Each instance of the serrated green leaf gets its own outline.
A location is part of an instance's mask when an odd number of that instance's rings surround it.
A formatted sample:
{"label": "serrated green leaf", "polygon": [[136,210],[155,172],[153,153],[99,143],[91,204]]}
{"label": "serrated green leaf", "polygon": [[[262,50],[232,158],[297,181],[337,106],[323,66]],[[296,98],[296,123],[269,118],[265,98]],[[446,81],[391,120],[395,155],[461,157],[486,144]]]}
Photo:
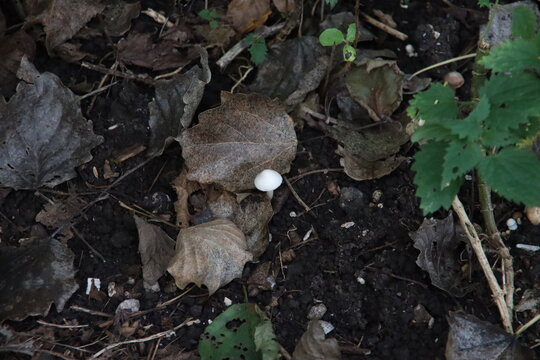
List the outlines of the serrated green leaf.
{"label": "serrated green leaf", "polygon": [[502,149],[498,154],[484,158],[478,166],[479,174],[490,187],[500,195],[516,203],[522,203],[528,206],[540,206],[540,162],[531,151],[513,147]]}
{"label": "serrated green leaf", "polygon": [[520,37],[526,39],[531,38],[534,34],[537,23],[535,14],[531,8],[527,6],[517,6],[514,10],[512,16],[512,35],[515,37]]}
{"label": "serrated green leaf", "polygon": [[262,360],[274,360],[280,358],[280,348],[278,343],[276,342],[275,337],[276,337],[272,327],[272,324],[260,309],[257,308],[258,312],[261,312],[261,316],[267,319],[256,327],[253,338],[256,348],[262,355]]}
{"label": "serrated green leaf", "polygon": [[453,141],[447,146],[444,158],[443,168],[441,180],[441,186],[446,186],[451,182],[462,176],[475,167],[480,162],[484,155],[480,145],[463,141]]}
{"label": "serrated green leaf", "polygon": [[442,160],[446,152],[447,143],[443,142],[432,141],[421,146],[419,151],[414,156],[415,161],[411,168],[416,172],[414,182],[417,186],[416,194],[420,199],[420,206],[424,214],[433,212],[441,208],[448,209],[457,193],[463,180],[460,178],[450,182],[447,187],[441,188],[441,183],[443,167]]}
{"label": "serrated green leaf", "polygon": [[350,43],[354,42],[356,37],[357,30],[356,23],[353,23],[348,26],[346,37],[346,41]]}
{"label": "serrated green leaf", "polygon": [[266,59],[267,53],[267,49],[266,44],[264,38],[255,38],[253,41],[252,45],[248,48],[248,50],[251,55],[251,60],[255,65],[259,65],[260,64]]}
{"label": "serrated green leaf", "polygon": [[344,42],[345,41],[343,33],[338,29],[336,28],[328,28],[330,29],[326,29],[320,34],[319,39],[320,43],[324,46],[331,46],[338,45]]}
{"label": "serrated green leaf", "polygon": [[480,62],[484,66],[497,72],[504,72],[511,71],[515,72],[524,70],[529,68],[540,69],[540,32],[530,39],[531,40],[521,39],[506,42],[491,50],[489,54],[481,59]]}
{"label": "serrated green leaf", "polygon": [[417,142],[435,140],[440,140],[442,141],[452,139],[453,135],[449,128],[443,124],[437,123],[427,123],[422,126],[417,127],[414,133],[411,138],[412,141]]}
{"label": "serrated green leaf", "polygon": [[409,116],[425,120],[427,124],[431,122],[437,123],[441,123],[454,120],[457,117],[458,109],[454,96],[454,91],[450,87],[437,83],[435,83],[426,91],[416,94],[410,102],[407,112]]}
{"label": "serrated green leaf", "polygon": [[473,141],[479,138],[482,132],[482,122],[490,115],[490,103],[486,96],[482,96],[473,111],[463,120],[456,120],[448,123],[447,126],[455,135],[462,139],[466,139],[470,141]]}
{"label": "serrated green leaf", "polygon": [[513,106],[528,109],[529,113],[540,112],[540,101],[538,101],[540,92],[540,80],[536,74],[525,72],[518,72],[507,75],[501,73],[492,75],[490,79],[486,81],[483,87],[479,90],[480,96],[486,96],[492,105],[497,106]]}

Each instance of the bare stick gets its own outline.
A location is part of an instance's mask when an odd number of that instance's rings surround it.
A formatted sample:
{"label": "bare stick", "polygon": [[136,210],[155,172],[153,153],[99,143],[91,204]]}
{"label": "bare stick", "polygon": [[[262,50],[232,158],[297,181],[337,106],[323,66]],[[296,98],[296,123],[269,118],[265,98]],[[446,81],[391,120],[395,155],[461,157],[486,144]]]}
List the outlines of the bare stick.
{"label": "bare stick", "polygon": [[321,173],[325,174],[329,172],[342,172],[345,170],[342,168],[324,168],[326,169],[321,169],[309,171],[300,174],[289,178],[289,181],[293,184],[302,178],[309,175]]}
{"label": "bare stick", "polygon": [[125,73],[117,70],[109,69],[105,67],[98,65],[93,64],[86,62],[81,62],[81,66],[88,69],[106,74],[128,79],[131,80],[138,81],[150,86],[154,86],[155,84],[154,80],[149,76],[145,74],[141,74],[137,75]]}
{"label": "bare stick", "polygon": [[102,254],[100,253],[86,241],[86,240],[79,232],[75,227],[76,226],[71,226],[72,231],[76,234],[83,243],[90,249],[92,253],[98,257],[102,262],[106,262],[106,260]]}
{"label": "bare stick", "polygon": [[168,331],[161,332],[144,338],[138,339],[129,340],[113,344],[110,345],[101,350],[89,358],[91,359],[95,359],[97,358],[106,352],[120,346],[129,344],[146,342],[164,337],[169,337],[175,335],[175,331],[173,330],[166,330]]}
{"label": "bare stick", "polygon": [[112,83],[101,87],[86,94],[79,97],[79,101],[85,100],[84,99],[92,96],[102,92],[110,88],[118,83],[118,81],[116,81]]}
{"label": "bare stick", "polygon": [[385,32],[403,41],[407,41],[408,37],[407,35],[377,20],[368,15],[364,14],[362,14],[362,15],[367,22]]}
{"label": "bare stick", "polygon": [[287,178],[283,177],[285,178],[283,178],[285,182],[292,194],[300,205],[303,207],[304,207],[305,211],[307,212],[311,211],[311,209],[300,197],[296,192]]}
{"label": "bare stick", "polygon": [[93,315],[111,318],[115,316],[112,314],[99,311],[82,307],[77,305],[73,305],[69,308],[73,310],[79,311]]}
{"label": "bare stick", "polygon": [[[223,70],[242,52],[252,44],[244,38],[239,42],[229,49],[216,63],[221,70]],[[254,36],[264,38],[266,38],[275,34],[280,31],[283,27],[285,23],[281,23],[273,26],[267,27],[266,26],[262,27],[262,30],[254,32]]]}
{"label": "bare stick", "polygon": [[521,334],[530,327],[540,320],[540,314],[536,314],[533,318],[526,323],[519,327],[516,332],[516,335],[520,335]]}
{"label": "bare stick", "polygon": [[509,333],[513,333],[511,318],[512,318],[506,303],[503,290],[501,288],[492,270],[488,260],[485,254],[480,240],[477,233],[466,212],[459,198],[456,196],[452,202],[452,206],[459,218],[462,226],[469,240],[478,260],[486,278],[492,293],[495,302],[498,308],[505,331]]}
{"label": "bare stick", "polygon": [[82,328],[86,328],[90,325],[69,325],[57,324],[46,322],[42,320],[37,320],[36,322],[42,325],[47,326],[58,328],[67,329]]}

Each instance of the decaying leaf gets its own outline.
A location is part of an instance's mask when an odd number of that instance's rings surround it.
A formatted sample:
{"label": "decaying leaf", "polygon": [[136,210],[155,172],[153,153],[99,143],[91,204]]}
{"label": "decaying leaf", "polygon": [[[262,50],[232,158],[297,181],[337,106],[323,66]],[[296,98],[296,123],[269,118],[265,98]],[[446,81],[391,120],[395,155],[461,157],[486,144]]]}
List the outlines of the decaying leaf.
{"label": "decaying leaf", "polygon": [[454,312],[450,312],[448,318],[450,328],[446,345],[445,355],[447,360],[530,360],[534,359],[534,355],[533,351],[521,345],[515,336],[506,332],[502,329],[488,322],[479,320],[476,316]]}
{"label": "decaying leaf", "polygon": [[361,181],[380,178],[389,174],[399,167],[401,163],[406,159],[401,156],[391,156],[383,160],[373,161],[368,161],[359,156],[356,156],[348,152],[340,146],[338,146],[337,153],[341,156],[340,163],[344,168],[346,174],[354,180]]}
{"label": "decaying leaf", "polygon": [[176,225],[182,228],[188,227],[190,223],[191,219],[191,215],[189,209],[189,196],[194,192],[200,189],[200,185],[196,182],[188,181],[187,178],[187,172],[184,168],[180,174],[173,180],[172,185],[177,195],[177,199],[174,204],[176,215]]}
{"label": "decaying leaf", "polygon": [[157,282],[161,276],[165,274],[169,263],[173,256],[174,252],[174,240],[169,237],[166,232],[156,225],[150,224],[138,216],[134,215],[134,219],[137,227],[139,238],[139,251],[141,258],[144,286],[146,290],[159,291],[159,285]]}
{"label": "decaying leaf", "polygon": [[292,12],[295,8],[296,4],[296,0],[272,0],[273,3],[280,13],[287,13]]}
{"label": "decaying leaf", "polygon": [[251,260],[252,256],[247,250],[247,243],[244,235],[233,222],[226,220],[216,220],[180,230],[177,240],[175,254],[167,270],[174,278],[177,286],[182,289],[190,283],[194,283],[199,286],[206,285],[211,295],[222,286],[241,276],[245,263]]}
{"label": "decaying leaf", "polygon": [[27,20],[42,23],[46,34],[46,38],[45,42],[48,53],[51,55],[56,47],[70,39],[95,16],[103,11],[105,6],[96,0],[81,0],[75,2],[71,0],[51,0],[46,9],[32,18]]}
{"label": "decaying leaf", "polygon": [[10,97],[15,90],[18,80],[16,75],[19,68],[22,57],[26,55],[26,57],[31,59],[34,57],[36,49],[36,45],[32,37],[30,37],[24,30],[20,30],[12,34],[4,37],[0,40],[0,95],[6,97]]}
{"label": "decaying leaf", "polygon": [[166,145],[174,140],[180,141],[181,132],[190,125],[195,112],[202,98],[205,86],[210,82],[211,74],[208,64],[208,55],[205,49],[201,47],[196,47],[200,54],[201,58],[201,67],[195,65],[190,70],[183,74],[179,74],[170,79],[162,79],[157,81],[155,87],[155,99],[149,103],[149,109],[150,115],[149,124],[151,131],[150,143],[148,153],[152,156],[157,156],[161,155]]}
{"label": "decaying leaf", "polygon": [[278,98],[283,101],[286,106],[293,106],[303,101],[308,93],[318,88],[320,83],[325,76],[329,62],[324,49],[320,44],[316,37],[308,36],[298,37],[276,45],[271,48],[268,54],[267,59],[259,68],[255,82],[249,87],[249,91],[261,93],[272,98]]}
{"label": "decaying leaf", "polygon": [[102,137],[94,135],[92,128],[92,122],[87,120],[82,116],[77,97],[67,88],[63,86],[57,76],[48,72],[40,74],[24,56],[17,76],[25,79],[18,84],[16,94],[12,96],[3,114],[0,115],[0,184],[17,189],[31,189],[43,186],[53,187],[76,176],[74,168],[87,162],[92,158],[90,150],[102,142]]}
{"label": "decaying leaf", "polygon": [[270,0],[234,0],[229,3],[227,11],[227,16],[231,21],[236,31],[242,34],[253,30],[266,22],[266,20],[270,14]]}
{"label": "decaying leaf", "polygon": [[297,344],[293,354],[293,360],[337,360],[341,359],[341,354],[339,349],[339,345],[336,339],[330,338],[326,339],[324,331],[320,324],[320,320],[313,320],[308,323],[306,332],[302,336]]}
{"label": "decaying leaf", "polygon": [[462,243],[467,241],[466,237],[461,227],[455,227],[452,213],[444,219],[440,220],[432,220],[425,218],[422,224],[418,230],[409,234],[414,241],[414,247],[421,251],[416,262],[418,266],[429,273],[432,284],[454,296],[461,297],[471,290],[471,286],[465,285],[464,275],[461,271],[459,261],[459,247]]}
{"label": "decaying leaf", "polygon": [[233,221],[245,235],[249,251],[252,253],[254,258],[258,258],[267,248],[269,241],[269,237],[268,224],[273,215],[273,211],[270,199],[264,194],[258,194],[250,195],[238,202],[235,195],[230,193],[225,192],[215,200],[209,201],[209,207],[214,217]]}
{"label": "decaying leaf", "polygon": [[272,169],[283,174],[289,171],[290,165],[295,156],[297,142],[292,120],[287,114],[283,106],[277,102],[259,94],[233,94],[222,92],[221,97],[222,103],[219,107],[207,111],[199,115],[199,124],[183,132],[181,142],[183,154],[188,170],[188,179],[197,181],[204,184],[216,183],[231,191],[253,189],[255,176],[264,169]]}
{"label": "decaying leaf", "polygon": [[0,283],[0,323],[7,319],[14,320],[22,320],[28,316],[42,315],[44,316],[48,313],[52,303],[55,303],[58,312],[62,311],[66,302],[79,287],[74,278],[75,271],[73,267],[74,254],[64,245],[55,239],[46,239],[37,244],[18,247],[5,247],[0,250],[0,272],[2,276]]}
{"label": "decaying leaf", "polygon": [[139,66],[151,69],[155,71],[165,70],[184,66],[188,64],[197,57],[198,53],[193,47],[188,47],[187,49],[180,51],[179,47],[186,46],[182,43],[172,39],[162,38],[155,44],[153,40],[153,34],[149,33],[140,33],[130,32],[127,37],[118,42],[118,58],[122,63]]}
{"label": "decaying leaf", "polygon": [[110,36],[121,36],[129,30],[131,26],[131,20],[137,18],[139,15],[141,8],[140,2],[129,3],[124,1],[116,0],[107,2],[107,5],[103,14],[105,31]]}
{"label": "decaying leaf", "polygon": [[236,34],[232,26],[225,24],[221,25],[217,28],[213,28],[208,24],[204,24],[200,25],[194,25],[194,29],[198,35],[204,38],[208,45],[204,45],[207,47],[216,46],[220,48],[228,48]]}
{"label": "decaying leaf", "polygon": [[35,220],[48,227],[55,228],[64,225],[57,237],[61,240],[66,241],[72,238],[73,234],[69,225],[65,226],[68,223],[75,217],[86,203],[85,201],[74,195],[62,200],[56,199],[52,204],[48,203],[44,204],[43,208],[36,216]]}
{"label": "decaying leaf", "polygon": [[383,60],[379,58],[373,59],[361,58],[352,66],[346,77],[346,81],[347,87],[352,97],[366,109],[373,120],[377,121],[381,120],[380,116],[389,116],[398,108],[402,100],[402,89],[404,80],[404,76],[398,67],[396,61]]}

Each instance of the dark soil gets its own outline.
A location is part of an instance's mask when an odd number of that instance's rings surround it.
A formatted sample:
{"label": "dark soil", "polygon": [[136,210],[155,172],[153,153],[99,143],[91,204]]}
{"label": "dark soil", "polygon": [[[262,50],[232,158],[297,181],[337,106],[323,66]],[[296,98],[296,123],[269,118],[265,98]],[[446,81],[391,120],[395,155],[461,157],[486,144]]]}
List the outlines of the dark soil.
{"label": "dark soil", "polygon": [[[471,262],[474,290],[463,298],[455,298],[432,285],[428,275],[415,264],[419,252],[414,248],[408,232],[416,231],[424,219],[419,209],[408,160],[391,174],[378,180],[358,182],[351,179],[341,171],[335,141],[318,130],[305,126],[298,133],[298,153],[289,178],[311,170],[330,169],[301,177],[293,186],[301,199],[312,208],[308,213],[285,187],[276,193],[275,205],[279,210],[270,223],[272,242],[260,262],[271,261],[277,264],[274,289],[251,292],[248,301],[257,303],[270,317],[279,342],[290,354],[306,328],[308,311],[321,302],[329,309],[323,319],[336,327],[330,335],[338,339],[345,359],[443,359],[448,328],[446,317],[449,311],[461,310],[496,324],[500,320],[488,288],[473,258]],[[52,190],[28,191],[11,191],[0,204],[0,227],[2,244],[17,245],[20,239],[55,231],[36,224],[35,217],[46,202],[45,197],[61,199],[75,192],[92,205],[73,223],[79,234],[67,242],[75,255],[76,277],[80,287],[60,314],[53,309],[43,320],[50,323],[68,322],[91,325],[88,329],[54,329],[54,340],[43,348],[73,358],[86,358],[111,343],[127,339],[115,334],[118,324],[102,325],[109,319],[69,308],[74,305],[111,314],[127,296],[141,300],[141,310],[151,310],[139,318],[139,331],[135,338],[170,329],[191,317],[201,322],[178,329],[174,337],[160,340],[159,347],[178,346],[187,352],[195,350],[204,327],[225,308],[225,296],[235,303],[244,302],[244,285],[258,264],[247,264],[243,277],[222,288],[209,297],[204,289],[194,288],[184,297],[161,309],[156,306],[181,294],[168,274],[160,280],[162,292],[150,293],[143,290],[137,232],[131,211],[121,206],[120,202],[173,218],[175,194],[170,184],[182,168],[181,152],[178,145],[170,145],[162,156],[147,161],[142,153],[120,162],[111,160],[149,143],[148,104],[152,96],[152,88],[125,79],[99,96],[89,113],[96,133],[102,135],[106,141],[93,151],[93,160],[78,169],[79,177]],[[361,46],[395,51],[399,57],[398,64],[405,73],[411,73],[430,64],[465,53],[475,44],[477,30],[487,13],[476,8],[464,10],[458,0],[452,8],[440,1],[412,1],[407,11],[396,1],[363,1],[362,10],[370,13],[374,7],[393,15],[401,32],[407,33],[419,56],[410,58],[405,54],[404,43],[372,28],[380,40]],[[520,298],[524,290],[540,287],[540,252],[532,253],[512,248],[518,241],[540,246],[540,228],[529,225],[520,227],[509,239],[516,270],[516,299]],[[39,44],[35,63],[39,71],[50,71],[61,77],[65,84],[99,80],[102,75],[49,57]],[[224,75],[215,68],[198,112],[219,104],[219,91],[230,90],[234,82],[227,74],[236,75],[233,64]],[[144,344],[119,347],[110,358],[121,359],[150,359],[155,341]],[[104,293],[112,281],[125,292],[113,297],[85,294],[87,278],[100,278]],[[109,160],[113,171],[123,174],[138,167],[106,192],[106,198],[98,199],[104,189],[116,179],[103,179],[103,165]],[[503,223],[519,207],[495,199],[497,220]],[[473,182],[463,188],[463,196],[476,221],[482,223],[474,204]],[[521,342],[531,347],[540,341],[539,322],[521,336]],[[21,322],[7,322],[18,331],[32,331],[39,327],[35,317]],[[469,63],[457,63],[430,73],[437,80],[450,69],[468,70]],[[142,9],[170,10],[165,1],[143,1]],[[354,2],[342,0],[333,12],[353,11]],[[424,35],[431,27],[442,34],[435,43]],[[430,322],[419,317],[417,307],[423,307],[434,319]],[[147,20],[134,20],[137,28],[160,26]],[[519,313],[514,324],[522,324],[535,314]],[[102,51],[104,38],[84,46]],[[85,115],[91,102],[88,98],[81,105]],[[402,153],[410,159],[415,149],[410,147]],[[53,359],[53,355],[43,354],[33,359]],[[382,194],[378,201],[373,201],[374,191]],[[83,352],[74,348],[91,343]],[[28,358],[22,355],[8,355],[14,359]],[[174,237],[175,229],[163,227]],[[306,8],[306,16],[310,16],[311,2]],[[465,250],[463,264],[470,263]],[[441,211],[434,216],[441,218],[447,215]],[[338,187],[342,195],[330,191]],[[319,21],[317,12],[311,21]]]}

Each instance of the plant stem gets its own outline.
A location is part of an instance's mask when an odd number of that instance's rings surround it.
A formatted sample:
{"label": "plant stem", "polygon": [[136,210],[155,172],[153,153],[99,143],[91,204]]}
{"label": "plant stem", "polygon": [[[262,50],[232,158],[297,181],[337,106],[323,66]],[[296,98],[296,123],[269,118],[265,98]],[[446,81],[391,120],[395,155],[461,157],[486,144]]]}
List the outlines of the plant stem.
{"label": "plant stem", "polygon": [[490,287],[495,302],[498,308],[504,328],[509,333],[513,333],[512,324],[512,317],[504,297],[505,294],[499,285],[483,249],[482,245],[477,233],[466,212],[459,198],[456,196],[452,202],[452,206],[459,218],[462,226],[470,242]]}

